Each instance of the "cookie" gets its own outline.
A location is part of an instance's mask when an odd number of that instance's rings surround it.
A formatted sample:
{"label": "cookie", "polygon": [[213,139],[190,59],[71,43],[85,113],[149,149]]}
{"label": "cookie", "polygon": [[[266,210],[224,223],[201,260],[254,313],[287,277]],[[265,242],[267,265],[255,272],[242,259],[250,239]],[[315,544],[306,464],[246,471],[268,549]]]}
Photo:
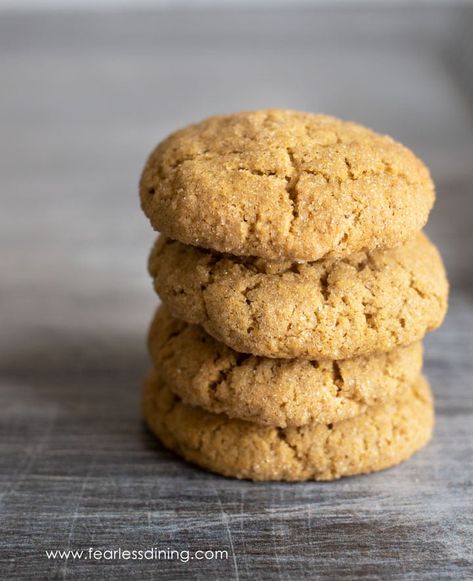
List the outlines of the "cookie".
{"label": "cookie", "polygon": [[434,189],[428,170],[412,152],[389,137],[378,134],[357,124],[322,115],[274,109],[212,117],[174,133],[157,146],[146,163],[140,182],[141,206],[155,229],[181,242],[237,255],[256,256],[271,260],[315,261],[326,256],[338,257],[364,250],[395,247],[412,237],[425,224],[434,201]]}
{"label": "cookie", "polygon": [[270,359],[239,353],[212,338],[200,326],[192,325],[171,317],[167,310],[161,307],[156,313],[150,329],[148,343],[154,366],[167,385],[184,403],[201,407],[209,411],[260,424],[280,427],[299,426],[311,423],[333,423],[364,413],[367,407],[392,399],[410,387],[420,373],[422,365],[422,347],[420,342],[379,355],[336,361],[321,361]]}
{"label": "cookie", "polygon": [[422,233],[398,249],[358,253],[339,260],[325,259],[311,263],[275,262],[224,255],[190,246],[165,238],[159,239],[150,256],[149,267],[157,291],[173,316],[204,327],[208,333],[237,351],[274,358],[341,359],[390,351],[398,346],[410,344],[422,338],[424,334],[440,325],[446,312],[448,286],[442,262],[437,250]]}
{"label": "cookie", "polygon": [[225,414],[214,414],[183,403],[160,378],[155,371],[146,379],[143,409],[148,425],[166,447],[202,467],[226,476],[255,480],[332,480],[345,476],[373,472],[393,466],[409,457],[430,439],[433,427],[433,406],[430,389],[425,379],[421,378],[412,387],[388,402],[367,409],[364,414],[333,424],[313,424],[297,428],[279,428],[262,426],[241,420],[229,419]]}

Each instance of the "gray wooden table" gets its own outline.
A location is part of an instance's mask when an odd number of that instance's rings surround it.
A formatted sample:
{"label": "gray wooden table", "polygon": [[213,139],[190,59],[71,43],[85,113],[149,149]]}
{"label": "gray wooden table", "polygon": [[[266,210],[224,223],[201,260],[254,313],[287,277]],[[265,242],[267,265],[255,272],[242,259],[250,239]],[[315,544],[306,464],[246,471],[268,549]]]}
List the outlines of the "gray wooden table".
{"label": "gray wooden table", "polygon": [[[399,10],[363,9],[268,11],[0,15],[0,551],[0,579],[153,579],[282,579],[321,578],[465,579],[473,577],[472,539],[473,419],[472,373],[473,279],[473,140],[470,55],[471,8]],[[431,167],[438,186],[438,200],[428,230],[443,252],[452,282],[451,307],[445,326],[426,341],[426,368],[436,396],[438,421],[432,444],[407,463],[391,471],[324,484],[252,484],[217,477],[185,464],[160,447],[143,427],[139,414],[140,382],[148,364],[143,336],[156,301],[144,267],[153,235],[138,208],[137,179],[149,148],[170,130],[208,114],[270,105],[323,111],[359,121],[389,133],[416,149]],[[46,549],[228,550],[226,560],[145,560],[47,560]]]}

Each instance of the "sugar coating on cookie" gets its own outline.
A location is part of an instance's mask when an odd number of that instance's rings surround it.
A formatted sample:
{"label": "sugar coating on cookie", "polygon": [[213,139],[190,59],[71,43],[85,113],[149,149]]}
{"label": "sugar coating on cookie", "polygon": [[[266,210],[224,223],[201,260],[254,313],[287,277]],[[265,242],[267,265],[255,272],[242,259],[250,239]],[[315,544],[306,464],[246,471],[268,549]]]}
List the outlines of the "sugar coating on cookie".
{"label": "sugar coating on cookie", "polygon": [[373,472],[393,466],[406,459],[429,441],[433,427],[433,405],[429,385],[422,377],[408,390],[385,403],[368,408],[364,414],[333,424],[313,424],[297,428],[282,428],[266,427],[236,419],[229,419],[225,414],[215,414],[184,404],[166,385],[156,373],[152,372],[146,380],[143,407],[147,423],[164,445],[199,466],[226,476],[255,480],[331,480],[346,476]]}
{"label": "sugar coating on cookie", "polygon": [[390,351],[399,346],[413,343],[441,324],[447,308],[448,285],[442,261],[434,245],[423,234],[419,234],[401,248],[358,253],[338,260],[326,259],[309,263],[298,263],[289,261],[271,262],[259,259],[221,254],[197,248],[164,238],[159,239],[150,256],[149,267],[157,292],[173,316],[204,327],[209,334],[239,352],[275,358],[341,359]]}
{"label": "sugar coating on cookie", "polygon": [[140,195],[142,207],[155,229],[181,242],[238,255],[257,256],[272,260],[287,259],[312,262],[326,256],[338,257],[368,249],[395,247],[408,239],[425,224],[434,201],[434,187],[427,168],[410,150],[390,138],[353,123],[322,115],[285,110],[272,109],[212,117],[175,132],[157,146],[148,159],[140,179]]}
{"label": "sugar coating on cookie", "polygon": [[224,413],[230,417],[278,427],[299,426],[311,423],[333,423],[364,413],[367,407],[386,401],[407,390],[419,375],[422,364],[422,347],[420,342],[382,354],[337,361],[321,361],[274,359],[238,353],[210,336],[201,327],[173,318],[165,308],[161,307],[157,311],[150,328],[148,343],[154,366],[170,389],[186,404],[198,406],[215,413]]}

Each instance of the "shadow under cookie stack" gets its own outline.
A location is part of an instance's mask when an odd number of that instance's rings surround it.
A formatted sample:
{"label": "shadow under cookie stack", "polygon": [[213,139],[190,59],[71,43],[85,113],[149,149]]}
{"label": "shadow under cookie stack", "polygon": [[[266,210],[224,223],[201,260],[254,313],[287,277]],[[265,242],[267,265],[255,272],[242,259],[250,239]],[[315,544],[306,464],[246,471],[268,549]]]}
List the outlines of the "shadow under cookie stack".
{"label": "shadow under cookie stack", "polygon": [[202,467],[227,476],[257,480],[326,480],[385,469],[406,459],[430,440],[434,418],[432,397],[427,381],[421,374],[423,336],[440,325],[446,312],[448,287],[441,257],[422,231],[434,201],[434,188],[427,168],[407,148],[364,127],[327,116],[280,110],[266,110],[211,118],[178,131],[157,146],[147,161],[140,182],[141,205],[154,228],[162,233],[151,252],[149,269],[163,305],[157,310],[148,336],[153,368],[145,381],[144,412],[148,425],[165,446]]}

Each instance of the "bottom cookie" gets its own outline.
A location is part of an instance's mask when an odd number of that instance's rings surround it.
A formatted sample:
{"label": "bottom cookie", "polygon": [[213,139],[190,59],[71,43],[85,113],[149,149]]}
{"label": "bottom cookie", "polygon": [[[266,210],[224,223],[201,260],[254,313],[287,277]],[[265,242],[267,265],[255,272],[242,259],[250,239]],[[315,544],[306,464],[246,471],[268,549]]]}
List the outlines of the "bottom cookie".
{"label": "bottom cookie", "polygon": [[243,420],[229,419],[225,414],[215,414],[183,403],[163,382],[156,371],[152,371],[145,380],[143,408],[146,421],[165,446],[175,451],[187,460],[220,474],[242,479],[299,481],[304,480],[331,480],[346,476],[377,471],[396,465],[410,456],[429,441],[433,427],[433,402],[428,382],[422,377],[408,390],[389,402],[369,408],[364,414],[333,424],[316,424],[285,429],[261,426]]}

